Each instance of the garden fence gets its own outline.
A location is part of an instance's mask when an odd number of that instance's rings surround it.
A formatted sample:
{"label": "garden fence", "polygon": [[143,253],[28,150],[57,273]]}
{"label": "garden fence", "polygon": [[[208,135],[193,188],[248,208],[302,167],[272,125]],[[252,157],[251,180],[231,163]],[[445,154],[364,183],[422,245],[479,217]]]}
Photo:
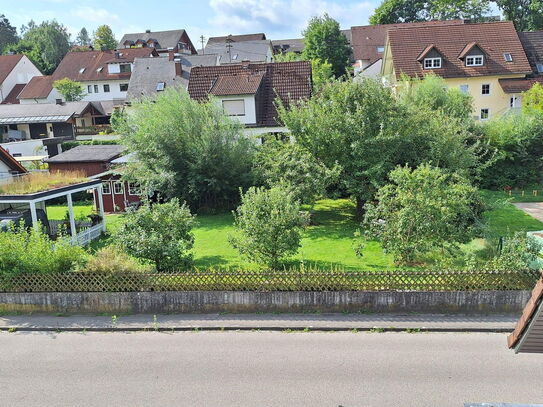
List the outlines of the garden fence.
{"label": "garden fence", "polygon": [[337,272],[288,270],[280,271],[214,271],[194,271],[174,274],[158,273],[104,274],[73,272],[57,274],[26,274],[0,277],[0,292],[137,292],[160,291],[392,291],[463,291],[486,290],[531,290],[540,276],[539,271],[427,271]]}

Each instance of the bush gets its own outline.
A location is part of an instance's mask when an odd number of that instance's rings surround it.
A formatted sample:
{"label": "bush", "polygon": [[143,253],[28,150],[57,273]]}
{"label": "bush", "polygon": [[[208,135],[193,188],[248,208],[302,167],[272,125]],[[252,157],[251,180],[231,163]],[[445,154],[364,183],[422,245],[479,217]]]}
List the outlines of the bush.
{"label": "bush", "polygon": [[177,199],[173,199],[165,204],[144,205],[136,211],[130,212],[126,215],[123,223],[114,234],[114,239],[126,253],[142,260],[148,260],[154,263],[158,271],[162,271],[178,269],[186,269],[192,265],[192,255],[191,251],[194,241],[192,231],[195,221],[188,208],[185,204],[181,205]]}
{"label": "bush", "polygon": [[90,257],[82,271],[91,273],[104,274],[119,274],[128,273],[149,272],[153,271],[151,266],[142,264],[137,260],[120,249],[114,246],[108,246],[97,251],[95,255]]}
{"label": "bush", "polygon": [[62,151],[68,151],[68,150],[81,145],[116,145],[120,143],[116,140],[88,140],[86,141],[68,141],[61,143],[61,147]]}
{"label": "bush", "polygon": [[490,260],[485,267],[495,270],[512,270],[521,271],[541,267],[538,263],[539,254],[543,247],[541,243],[533,236],[529,236],[522,232],[517,232],[511,237],[504,238],[502,247],[495,257]]}
{"label": "bush", "polygon": [[60,273],[77,269],[85,263],[87,255],[83,248],[71,244],[69,239],[62,237],[55,241],[51,240],[43,231],[32,228],[27,229],[23,227],[12,227],[10,231],[0,232],[0,274],[4,276],[16,276],[21,274]]}
{"label": "bush", "polygon": [[252,187],[246,193],[241,195],[242,203],[234,213],[235,224],[238,234],[234,236],[229,236],[229,240],[233,247],[250,260],[276,269],[282,260],[289,256],[296,254],[300,246],[301,230],[309,222],[309,214],[300,210],[300,203],[294,199],[292,193],[280,187],[274,187],[270,189]]}

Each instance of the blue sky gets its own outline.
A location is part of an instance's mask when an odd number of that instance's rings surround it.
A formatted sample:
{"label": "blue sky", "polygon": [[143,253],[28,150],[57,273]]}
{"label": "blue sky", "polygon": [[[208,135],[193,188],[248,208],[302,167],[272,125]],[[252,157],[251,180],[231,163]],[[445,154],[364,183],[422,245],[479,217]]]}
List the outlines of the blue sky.
{"label": "blue sky", "polygon": [[340,22],[342,28],[365,24],[373,9],[379,4],[379,0],[356,1],[352,0],[150,0],[0,0],[0,11],[18,28],[32,19],[37,22],[49,19],[56,19],[67,27],[74,37],[83,25],[90,33],[100,24],[109,24],[118,38],[127,32],[138,32],[150,29],[155,31],[173,29],[186,28],[194,43],[202,35],[206,36],[256,32],[265,32],[270,39],[298,38],[309,17],[326,12]]}

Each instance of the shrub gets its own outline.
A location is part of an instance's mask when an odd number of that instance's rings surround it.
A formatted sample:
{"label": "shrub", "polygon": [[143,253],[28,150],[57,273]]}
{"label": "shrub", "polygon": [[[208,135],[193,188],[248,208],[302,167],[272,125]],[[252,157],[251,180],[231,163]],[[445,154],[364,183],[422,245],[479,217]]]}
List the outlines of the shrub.
{"label": "shrub", "polygon": [[146,204],[136,211],[130,212],[126,215],[123,223],[114,234],[114,239],[125,252],[141,260],[148,260],[154,263],[158,271],[162,271],[188,268],[192,263],[192,255],[190,251],[193,247],[194,239],[192,232],[192,228],[195,222],[186,204],[181,205],[177,199],[173,199],[167,203],[150,205]]}
{"label": "shrub", "polygon": [[15,228],[13,224],[10,231],[0,232],[0,274],[4,276],[14,276],[27,273],[31,274],[46,273],[60,273],[75,270],[85,263],[87,255],[83,248],[71,244],[68,238],[62,237],[55,241],[51,240],[43,231],[32,228],[27,229],[23,227]]}
{"label": "shrub", "polygon": [[514,270],[521,271],[533,268],[539,268],[538,260],[540,251],[542,250],[543,246],[534,236],[528,236],[523,232],[516,232],[513,236],[504,238],[502,247],[495,257],[490,260],[485,267],[495,270]]}
{"label": "shrub", "polygon": [[142,264],[137,260],[120,249],[114,246],[108,246],[97,251],[95,255],[90,257],[82,271],[101,274],[117,274],[128,273],[149,272],[153,270],[151,266]]}
{"label": "shrub", "polygon": [[235,224],[238,234],[229,236],[229,241],[240,253],[256,263],[266,265],[272,268],[277,268],[282,260],[296,253],[300,246],[301,230],[309,222],[309,213],[301,212],[299,201],[294,200],[293,193],[279,187],[274,187],[270,189],[252,187],[246,193],[241,195],[242,203],[234,213]]}

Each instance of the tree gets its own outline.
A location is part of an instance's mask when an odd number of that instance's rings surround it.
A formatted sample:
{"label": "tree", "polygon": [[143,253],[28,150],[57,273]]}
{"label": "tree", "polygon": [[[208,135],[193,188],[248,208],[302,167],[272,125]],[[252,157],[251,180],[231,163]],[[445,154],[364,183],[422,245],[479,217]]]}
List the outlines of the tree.
{"label": "tree", "polygon": [[375,10],[369,20],[370,24],[389,24],[438,20],[462,19],[483,20],[485,16],[489,11],[489,0],[433,0],[429,1],[413,0],[384,0]]}
{"label": "tree", "polygon": [[2,14],[0,14],[0,54],[3,53],[7,45],[17,43],[18,39],[17,32],[16,28],[12,26],[7,18]]}
{"label": "tree", "polygon": [[93,34],[94,40],[93,39],[94,49],[99,50],[112,50],[117,48],[117,42],[111,29],[108,25],[100,25]]}
{"label": "tree", "polygon": [[246,188],[253,185],[252,166],[255,142],[243,135],[243,127],[239,122],[228,117],[215,100],[205,103],[200,103],[192,99],[185,90],[169,88],[153,100],[149,99],[133,102],[127,114],[119,114],[114,121],[114,130],[119,134],[123,134],[123,142],[137,158],[137,162],[130,163],[127,168],[129,176],[138,181],[146,190],[155,192],[165,199],[177,198],[187,202],[192,209],[233,207],[239,200],[239,188]]}
{"label": "tree", "polygon": [[69,51],[70,45],[69,40],[70,36],[66,27],[53,20],[54,21],[45,21],[37,26],[32,20],[24,30],[24,34],[22,38],[17,44],[9,46],[7,50],[17,53],[25,53],[40,70],[45,74],[51,74],[56,68],[65,55]]}
{"label": "tree", "polygon": [[476,188],[463,178],[440,169],[424,164],[417,168],[399,167],[390,173],[391,183],[379,189],[377,196],[377,203],[366,204],[366,214],[364,220],[364,228],[369,237],[379,239],[386,251],[392,253],[396,261],[403,264],[411,264],[418,256],[427,254],[437,249],[451,251],[458,248],[458,244],[470,242],[478,228],[480,213],[480,206]]}
{"label": "tree", "polygon": [[337,167],[331,170],[318,161],[314,156],[298,144],[279,141],[273,137],[268,138],[258,152],[255,158],[255,173],[267,187],[281,186],[292,194],[294,198],[302,203],[313,205],[316,200],[324,195],[327,186],[337,177],[339,169]]}
{"label": "tree", "polygon": [[115,240],[126,253],[140,259],[150,261],[155,264],[158,271],[185,270],[192,264],[192,256],[191,251],[194,241],[192,231],[195,221],[188,208],[185,204],[181,205],[177,199],[173,199],[166,203],[150,205],[146,204],[136,211],[128,212],[123,220],[122,224],[114,234]]}
{"label": "tree", "polygon": [[326,14],[322,17],[313,17],[309,22],[307,28],[303,31],[304,39],[304,49],[302,54],[304,59],[309,60],[318,60],[331,64],[334,76],[340,77],[347,73],[351,51],[349,44],[347,39],[340,29],[339,23]]}
{"label": "tree", "polygon": [[83,86],[80,82],[74,81],[68,78],[62,78],[64,79],[57,80],[53,82],[53,86],[64,98],[67,102],[78,101],[82,99],[85,93]]}
{"label": "tree", "polygon": [[495,0],[498,7],[502,12],[505,18],[513,22],[517,31],[530,31],[541,30],[543,27],[543,2],[540,0]]}
{"label": "tree", "polygon": [[[323,62],[319,59],[315,59],[311,60],[312,70],[312,77],[313,87],[314,91],[318,92],[325,84],[331,81],[333,77],[332,66],[329,62]],[[292,52],[288,52],[274,55],[274,62],[284,62],[301,61],[305,58],[300,54]]]}
{"label": "tree", "polygon": [[539,83],[536,82],[529,90],[523,93],[522,98],[522,109],[524,113],[530,114],[539,113],[543,113],[543,86]]}
{"label": "tree", "polygon": [[308,213],[301,212],[299,202],[295,200],[291,192],[279,187],[274,187],[270,189],[251,187],[246,193],[241,196],[242,203],[234,213],[235,225],[238,234],[229,236],[229,241],[240,253],[256,263],[266,265],[273,269],[277,268],[286,257],[296,254],[300,246],[302,228],[308,223],[309,217]]}
{"label": "tree", "polygon": [[80,46],[87,46],[91,45],[91,39],[85,27],[83,27],[80,31],[76,38],[76,44]]}

